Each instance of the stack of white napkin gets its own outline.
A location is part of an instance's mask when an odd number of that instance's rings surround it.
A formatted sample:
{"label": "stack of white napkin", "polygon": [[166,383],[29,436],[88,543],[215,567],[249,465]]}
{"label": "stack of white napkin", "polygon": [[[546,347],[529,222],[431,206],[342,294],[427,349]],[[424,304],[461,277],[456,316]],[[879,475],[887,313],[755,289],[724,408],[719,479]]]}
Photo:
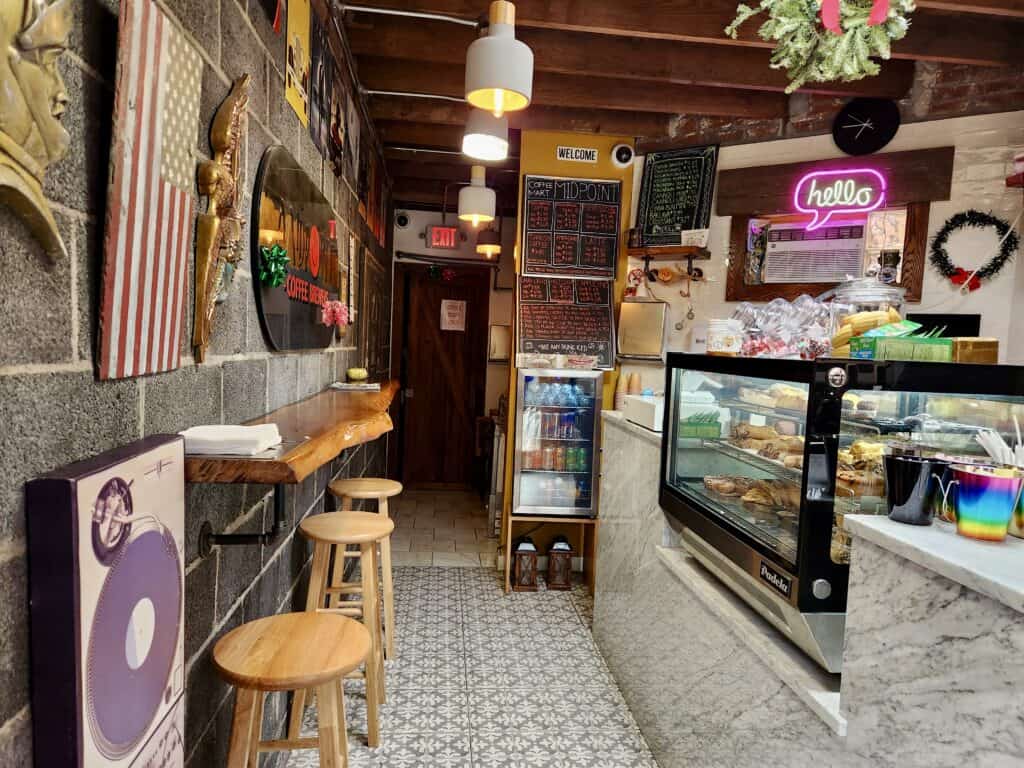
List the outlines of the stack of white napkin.
{"label": "stack of white napkin", "polygon": [[196,455],[254,455],[280,444],[282,440],[276,423],[250,426],[226,425],[207,425],[195,426],[179,433],[185,438],[185,453]]}

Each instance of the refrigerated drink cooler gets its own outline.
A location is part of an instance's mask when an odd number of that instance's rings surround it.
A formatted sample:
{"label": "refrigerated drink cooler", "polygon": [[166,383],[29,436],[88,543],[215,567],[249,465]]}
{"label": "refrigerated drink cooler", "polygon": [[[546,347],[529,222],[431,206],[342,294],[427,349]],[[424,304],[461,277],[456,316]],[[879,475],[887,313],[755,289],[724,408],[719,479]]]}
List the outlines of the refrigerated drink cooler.
{"label": "refrigerated drink cooler", "polygon": [[519,371],[518,381],[513,515],[588,517],[597,516],[598,442],[602,376],[601,371],[579,371],[524,369]]}

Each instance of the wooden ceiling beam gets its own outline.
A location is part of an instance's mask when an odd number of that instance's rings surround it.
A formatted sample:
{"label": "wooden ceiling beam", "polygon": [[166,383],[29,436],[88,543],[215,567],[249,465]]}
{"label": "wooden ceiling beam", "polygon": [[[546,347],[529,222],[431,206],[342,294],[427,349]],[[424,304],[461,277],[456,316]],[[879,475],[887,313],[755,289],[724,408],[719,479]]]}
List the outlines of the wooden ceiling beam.
{"label": "wooden ceiling beam", "polygon": [[[384,156],[387,161],[406,162],[470,165],[481,164],[480,161],[465,156],[460,151],[448,150],[441,152],[411,147],[394,145],[384,146]],[[513,156],[504,161],[493,163],[481,163],[488,168],[510,169],[515,170],[520,166],[518,157]]]}
{"label": "wooden ceiling beam", "polygon": [[[606,35],[682,41],[720,45],[770,48],[771,44],[757,37],[758,19],[753,19],[741,28],[738,41],[728,38],[723,31],[736,15],[736,0],[702,0],[698,2],[680,2],[676,0],[591,0],[585,4],[544,0],[518,0],[517,5],[516,27],[572,31]],[[987,65],[1016,65],[1024,61],[1024,21],[994,13],[1002,7],[1017,8],[1020,0],[967,0],[973,13],[950,13],[945,10],[923,7],[914,13],[908,35],[892,47],[895,58]],[[374,6],[383,8],[432,12],[479,20],[484,4],[476,0],[374,0]],[[993,15],[985,15],[980,11],[985,7],[993,9]],[[951,0],[943,1],[959,10],[959,4]]]}
{"label": "wooden ceiling beam", "polygon": [[[435,163],[423,163],[412,161],[391,161],[387,164],[393,178],[429,180],[449,182],[470,182],[470,166]],[[518,183],[518,169],[494,169],[488,168],[486,172],[486,181],[488,186],[497,187],[515,187]]]}
{"label": "wooden ceiling beam", "polygon": [[[626,79],[576,76],[539,72],[534,74],[533,105],[618,110],[667,114],[695,114],[764,119],[785,118],[789,99],[783,94],[777,93],[661,83],[646,83]],[[413,60],[361,56],[357,58],[360,82],[368,90],[394,91],[460,97],[464,94],[464,65],[437,63],[429,65]]]}
{"label": "wooden ceiling beam", "polygon": [[[536,71],[568,75],[605,76],[614,72],[616,78],[781,92],[788,86],[784,72],[770,68],[770,51],[759,49],[598,35],[545,29],[522,29],[518,36],[534,50]],[[413,50],[417,59],[434,63],[463,64],[466,50],[475,37],[474,29],[436,21],[355,13],[347,27],[347,35],[352,51],[357,55],[406,59]],[[857,95],[899,99],[906,94],[912,82],[914,71],[913,62],[892,61],[885,63],[879,76],[849,83],[813,84],[801,90],[832,95]],[[445,44],[437,44],[443,36]]]}
{"label": "wooden ceiling beam", "polygon": [[[672,116],[653,113],[631,113],[620,111],[531,106],[529,109],[509,115],[511,127],[521,130],[559,130],[639,137],[668,137],[673,120]],[[412,122],[464,126],[468,112],[467,105],[450,101],[407,97],[374,95],[370,97],[370,114],[375,121]]]}
{"label": "wooden ceiling beam", "polygon": [[[386,145],[413,147],[424,149],[438,149],[450,151],[460,151],[464,129],[459,125],[444,125],[432,123],[405,122],[381,120],[375,120],[382,142]],[[518,157],[520,144],[520,133],[512,130],[509,137],[509,153]]]}

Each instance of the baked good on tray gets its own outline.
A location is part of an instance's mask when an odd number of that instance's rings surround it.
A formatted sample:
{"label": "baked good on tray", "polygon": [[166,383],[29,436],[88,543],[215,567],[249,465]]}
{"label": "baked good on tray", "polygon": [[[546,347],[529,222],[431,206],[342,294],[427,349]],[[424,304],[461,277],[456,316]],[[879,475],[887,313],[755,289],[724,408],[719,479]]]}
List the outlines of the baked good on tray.
{"label": "baked good on tray", "polygon": [[775,384],[770,387],[769,392],[771,396],[775,399],[775,407],[781,409],[805,412],[808,405],[808,397],[805,390],[786,384]]}
{"label": "baked good on tray", "polygon": [[750,404],[771,408],[776,408],[776,400],[768,391],[744,387],[739,387],[739,399],[743,402]]}

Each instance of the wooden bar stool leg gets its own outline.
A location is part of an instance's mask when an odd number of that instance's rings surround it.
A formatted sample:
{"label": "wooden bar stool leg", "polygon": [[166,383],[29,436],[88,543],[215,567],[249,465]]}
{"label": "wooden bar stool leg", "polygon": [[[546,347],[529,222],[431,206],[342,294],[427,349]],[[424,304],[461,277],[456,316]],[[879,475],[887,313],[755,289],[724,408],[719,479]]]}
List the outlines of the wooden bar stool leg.
{"label": "wooden bar stool leg", "polygon": [[[381,565],[383,590],[385,648],[386,658],[390,660],[395,658],[394,636],[395,632],[394,595],[390,540],[390,535],[381,541]],[[387,498],[380,498],[379,503],[379,513],[386,517],[389,515],[388,502]]]}
{"label": "wooden bar stool leg", "polygon": [[266,694],[261,691],[254,691],[255,695],[252,710],[252,725],[250,731],[250,744],[248,760],[248,768],[259,768],[259,746],[262,736],[262,727],[265,698]]}
{"label": "wooden bar stool leg", "polygon": [[227,768],[248,768],[249,758],[251,747],[251,732],[254,720],[254,707],[257,692],[251,689],[237,688],[236,693],[236,699],[229,748]]}
{"label": "wooden bar stool leg", "polygon": [[353,507],[353,499],[349,496],[342,496],[342,511],[352,511]]}
{"label": "wooden bar stool leg", "polygon": [[379,746],[380,737],[379,724],[379,706],[382,702],[379,659],[380,653],[380,626],[377,614],[376,600],[367,598],[376,594],[376,584],[375,543],[361,544],[361,572],[364,609],[364,623],[370,635],[370,650],[365,663],[365,681],[368,729],[367,738],[368,745],[372,748]]}
{"label": "wooden bar stool leg", "polygon": [[341,753],[338,711],[337,705],[338,689],[336,681],[332,681],[317,687],[318,715],[318,729],[320,764],[320,768],[341,768],[344,764]]}
{"label": "wooden bar stool leg", "polygon": [[[323,606],[323,596],[328,574],[330,554],[330,545],[323,543],[315,542],[309,585],[307,592],[306,611],[316,611]],[[288,731],[289,740],[299,739],[306,700],[306,690],[301,690],[294,691]]]}
{"label": "wooden bar stool leg", "polygon": [[337,708],[340,745],[342,760],[342,767],[347,768],[348,764],[348,749],[346,708],[344,692],[344,678],[337,680]]}

